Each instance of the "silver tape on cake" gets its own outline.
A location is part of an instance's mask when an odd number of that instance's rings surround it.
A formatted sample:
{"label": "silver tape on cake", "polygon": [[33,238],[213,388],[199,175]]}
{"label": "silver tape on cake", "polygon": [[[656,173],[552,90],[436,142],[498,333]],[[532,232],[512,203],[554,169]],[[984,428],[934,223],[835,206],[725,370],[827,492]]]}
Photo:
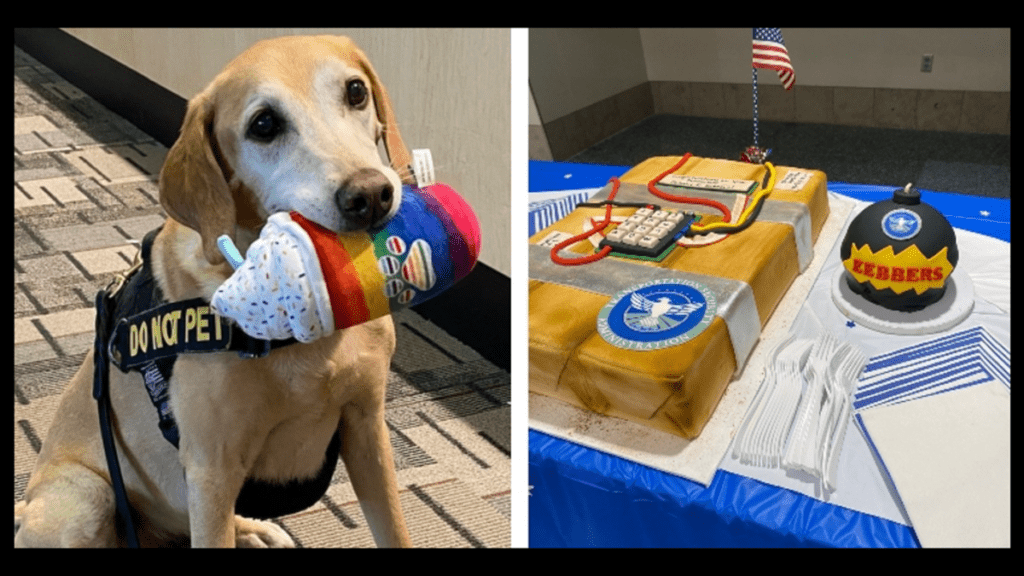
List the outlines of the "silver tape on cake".
{"label": "silver tape on cake", "polygon": [[[622,182],[613,201],[618,202],[634,202],[656,204],[668,208],[679,210],[694,210],[704,213],[714,209],[702,204],[690,204],[665,200],[651,194],[646,185]],[[731,208],[736,198],[736,193],[709,191],[700,191],[700,198],[713,200]],[[607,199],[611,190],[611,184],[607,184],[591,198],[590,202],[599,202]],[[660,186],[659,189],[674,195],[682,195],[682,189],[674,189],[668,186]],[[693,194],[690,190],[686,194]]]}
{"label": "silver tape on cake", "polygon": [[550,261],[550,249],[537,245],[529,245],[530,279],[576,288],[609,297],[643,282],[658,280],[687,280],[697,282],[709,288],[715,296],[717,303],[716,315],[722,317],[726,323],[730,339],[736,356],[737,372],[741,371],[752,350],[759,339],[761,324],[751,287],[745,282],[695,273],[638,264],[612,257],[605,258],[596,263],[573,266],[563,266]]}
{"label": "silver tape on cake", "polygon": [[[771,194],[766,200],[758,216],[757,221],[787,224],[793,228],[797,251],[799,268],[801,272],[808,267],[813,256],[813,243],[811,234],[810,211],[806,204],[781,200],[773,200]],[[651,194],[645,185],[630,183],[621,183],[615,198],[615,202],[638,202],[655,204],[674,209],[695,210],[703,213],[709,211],[708,207],[703,205],[667,202]],[[736,198],[736,194],[710,191],[701,191],[700,198],[714,200],[731,207]],[[599,202],[608,198],[612,184],[608,184],[593,196],[590,202]],[[667,191],[671,191],[671,187],[663,187]]]}
{"label": "silver tape on cake", "polygon": [[813,257],[813,243],[811,232],[810,212],[808,206],[804,203],[766,199],[758,217],[758,221],[774,222],[787,224],[793,227],[797,250],[799,268],[802,273],[809,265]]}

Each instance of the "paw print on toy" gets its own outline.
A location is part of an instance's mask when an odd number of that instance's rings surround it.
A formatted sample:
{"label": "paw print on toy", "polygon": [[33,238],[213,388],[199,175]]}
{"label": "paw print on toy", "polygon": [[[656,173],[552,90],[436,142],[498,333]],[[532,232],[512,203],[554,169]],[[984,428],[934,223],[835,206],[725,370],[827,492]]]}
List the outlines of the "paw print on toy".
{"label": "paw print on toy", "polygon": [[399,236],[390,236],[385,243],[389,253],[378,259],[379,270],[387,277],[384,287],[384,293],[390,299],[395,299],[401,306],[407,306],[418,294],[417,290],[421,292],[428,291],[436,284],[437,278],[434,268],[431,247],[426,240],[419,238],[408,244]]}

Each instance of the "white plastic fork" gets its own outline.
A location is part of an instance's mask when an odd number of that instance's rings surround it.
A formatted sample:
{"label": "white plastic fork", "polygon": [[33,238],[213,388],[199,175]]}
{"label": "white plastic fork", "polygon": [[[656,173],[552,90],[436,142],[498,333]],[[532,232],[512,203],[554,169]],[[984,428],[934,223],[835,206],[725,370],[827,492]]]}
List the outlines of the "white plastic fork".
{"label": "white plastic fork", "polygon": [[824,382],[822,404],[818,417],[818,432],[814,449],[816,456],[816,474],[819,480],[819,486],[822,494],[827,489],[831,489],[827,478],[828,458],[835,432],[835,428],[838,422],[837,418],[842,409],[844,393],[839,381],[841,378],[840,374],[850,352],[850,345],[842,342],[834,351]]}
{"label": "white plastic fork", "polygon": [[798,340],[791,334],[781,341],[767,357],[764,377],[734,445],[733,453],[742,463],[763,467],[778,467],[781,461],[781,455],[797,401],[801,395],[802,383],[801,368],[811,348],[812,341]]}
{"label": "white plastic fork", "polygon": [[791,333],[774,346],[766,357],[764,372],[761,383],[748,409],[744,420],[737,432],[737,436],[733,447],[733,456],[744,463],[749,463],[751,451],[749,447],[752,427],[760,420],[760,416],[766,402],[766,398],[770,395],[773,384],[775,359],[782,348],[794,338]]}
{"label": "white plastic fork", "polygon": [[794,420],[782,465],[790,469],[804,471],[820,478],[820,473],[817,469],[817,442],[824,391],[833,354],[838,346],[838,341],[827,332],[816,341],[813,353],[809,357],[804,370],[806,384]]}
{"label": "white plastic fork", "polygon": [[771,455],[772,465],[776,467],[781,466],[784,454],[801,398],[807,385],[804,375],[804,369],[813,348],[813,340],[800,340],[798,345],[793,346],[788,349],[780,365],[780,376],[781,382],[774,406],[770,443],[767,450]]}
{"label": "white plastic fork", "polygon": [[756,445],[763,424],[766,407],[775,392],[776,374],[777,363],[780,352],[793,341],[794,336],[790,334],[773,347],[766,359],[763,378],[745,420],[738,431],[733,453],[742,463],[760,465],[757,461],[759,454]]}
{"label": "white plastic fork", "polygon": [[856,388],[860,375],[867,363],[868,357],[856,346],[849,344],[849,348],[842,365],[837,373],[835,382],[840,402],[835,418],[827,448],[823,453],[822,466],[825,484],[831,492],[837,488],[836,479],[838,463],[846,433],[849,426],[849,417],[852,405],[852,395]]}

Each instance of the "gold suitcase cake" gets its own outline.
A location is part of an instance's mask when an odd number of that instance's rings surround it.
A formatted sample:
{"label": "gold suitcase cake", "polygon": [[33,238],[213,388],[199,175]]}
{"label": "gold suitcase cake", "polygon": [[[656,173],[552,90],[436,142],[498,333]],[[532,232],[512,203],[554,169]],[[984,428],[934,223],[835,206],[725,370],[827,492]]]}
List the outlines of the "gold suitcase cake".
{"label": "gold suitcase cake", "polygon": [[815,241],[829,213],[825,173],[818,171],[686,156],[647,159],[607,185],[594,198],[530,239],[529,344],[530,390],[602,414],[623,418],[688,438],[699,436],[732,377],[743,367],[770,316],[796,276],[809,265]]}

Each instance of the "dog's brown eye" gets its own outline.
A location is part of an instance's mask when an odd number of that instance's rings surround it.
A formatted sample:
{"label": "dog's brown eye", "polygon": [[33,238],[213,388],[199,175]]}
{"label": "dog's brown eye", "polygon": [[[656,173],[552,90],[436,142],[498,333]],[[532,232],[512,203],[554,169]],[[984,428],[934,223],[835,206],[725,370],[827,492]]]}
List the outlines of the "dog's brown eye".
{"label": "dog's brown eye", "polygon": [[271,110],[265,110],[257,115],[250,124],[248,131],[249,136],[259,141],[268,142],[274,139],[283,130],[283,123],[279,117]]}
{"label": "dog's brown eye", "polygon": [[346,86],[348,103],[352,106],[357,107],[364,105],[367,100],[368,92],[365,83],[361,80],[356,79],[348,82]]}

